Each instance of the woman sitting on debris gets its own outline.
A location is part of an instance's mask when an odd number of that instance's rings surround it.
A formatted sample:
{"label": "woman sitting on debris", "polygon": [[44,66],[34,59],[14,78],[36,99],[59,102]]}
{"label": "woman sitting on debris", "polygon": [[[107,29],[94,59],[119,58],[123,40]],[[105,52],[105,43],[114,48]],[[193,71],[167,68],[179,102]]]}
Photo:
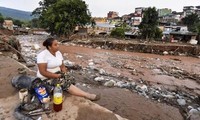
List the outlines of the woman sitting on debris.
{"label": "woman sitting on debris", "polygon": [[[47,48],[41,52],[37,55],[37,61],[38,69],[39,69],[37,73],[37,77],[41,78],[43,80],[52,79],[58,79],[62,77],[62,74],[57,73],[55,72],[61,71],[59,72],[67,73],[67,70],[63,63],[63,57],[61,53],[58,49],[59,47],[58,42],[56,39],[52,38],[48,38],[43,42],[43,46],[44,46]],[[70,94],[78,96],[84,97],[90,100],[97,100],[100,98],[99,95],[91,94],[84,91],[83,91],[72,84],[70,83],[72,82],[68,81],[66,86],[68,87],[67,90]]]}

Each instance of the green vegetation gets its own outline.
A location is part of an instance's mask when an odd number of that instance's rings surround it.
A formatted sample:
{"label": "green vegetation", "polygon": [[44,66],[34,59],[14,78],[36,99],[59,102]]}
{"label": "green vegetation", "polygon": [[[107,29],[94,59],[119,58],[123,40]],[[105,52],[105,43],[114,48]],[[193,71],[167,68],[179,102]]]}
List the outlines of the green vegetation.
{"label": "green vegetation", "polygon": [[126,32],[131,30],[130,26],[126,25],[128,24],[124,22],[119,24],[118,25],[115,29],[112,30],[110,35],[113,37],[121,38],[125,38],[125,32]]}
{"label": "green vegetation", "polygon": [[157,27],[155,32],[155,36],[154,39],[157,40],[161,40],[161,39],[163,35],[162,30],[161,29]]}
{"label": "green vegetation", "polygon": [[158,26],[158,12],[157,12],[155,7],[151,8],[150,6],[146,11],[145,9],[144,16],[142,19],[142,21],[140,25],[139,26],[139,27],[142,37],[146,39],[147,40],[151,40],[152,38],[157,39],[161,38],[162,33],[157,29],[160,29],[156,26]]}
{"label": "green vegetation", "polygon": [[22,21],[14,19],[13,22],[13,24],[18,26],[21,27],[23,27],[21,26],[25,23]]}
{"label": "green vegetation", "polygon": [[194,32],[198,34],[197,39],[200,40],[200,19],[197,14],[192,14],[190,15],[189,15],[182,19],[182,24],[186,25],[188,28],[188,30]]}
{"label": "green vegetation", "polygon": [[38,18],[34,18],[30,21],[29,21],[27,25],[31,27],[29,28],[41,28],[40,22]]}
{"label": "green vegetation", "polygon": [[0,14],[0,28],[2,28],[2,25],[4,21],[4,19],[1,13]]}
{"label": "green vegetation", "polygon": [[126,37],[125,36],[125,29],[121,27],[118,27],[112,30],[110,35],[113,37],[122,38]]}
{"label": "green vegetation", "polygon": [[199,36],[200,34],[200,22],[196,23],[196,31]]}
{"label": "green vegetation", "polygon": [[91,19],[91,24],[92,28],[95,28],[96,24],[95,20],[93,19]]}
{"label": "green vegetation", "polygon": [[83,26],[90,22],[91,16],[86,4],[85,3],[84,1],[80,0],[45,0],[39,2],[40,7],[36,8],[33,12],[32,14],[35,16],[39,17],[40,22],[42,26],[43,27],[49,29],[49,32],[54,35],[55,34],[59,36],[69,36],[73,33],[76,26]]}
{"label": "green vegetation", "polygon": [[187,25],[189,31],[196,32],[197,32],[197,28],[196,28],[198,23],[200,23],[200,22],[199,18],[197,14],[191,13],[193,14],[189,15],[182,19],[182,23],[185,25]]}

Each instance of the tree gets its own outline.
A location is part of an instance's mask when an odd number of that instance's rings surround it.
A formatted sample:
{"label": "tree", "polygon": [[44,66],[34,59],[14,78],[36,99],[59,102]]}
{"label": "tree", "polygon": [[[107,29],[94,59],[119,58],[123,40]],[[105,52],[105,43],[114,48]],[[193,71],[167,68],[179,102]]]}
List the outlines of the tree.
{"label": "tree", "polygon": [[20,27],[22,27],[23,22],[19,20],[15,19],[13,19],[13,24],[16,25]]}
{"label": "tree", "polygon": [[199,18],[197,14],[191,13],[193,14],[189,15],[182,19],[182,23],[185,25],[187,25],[189,31],[196,32],[195,24],[199,22],[200,22]]}
{"label": "tree", "polygon": [[1,28],[4,21],[4,18],[0,12],[0,26]]}
{"label": "tree", "polygon": [[197,23],[196,23],[195,27],[196,25],[196,31],[199,36],[200,34],[200,22],[199,22]]}
{"label": "tree", "polygon": [[147,41],[147,39],[156,38],[156,35],[155,34],[157,30],[158,22],[158,12],[157,12],[155,7],[151,8],[150,6],[148,9],[144,11],[144,16],[143,16],[141,24],[140,23],[139,27],[142,37],[146,38]]}
{"label": "tree", "polygon": [[199,42],[198,43],[200,44],[200,22],[199,22],[195,24],[196,28],[197,35],[197,39]]}
{"label": "tree", "polygon": [[3,16],[0,16],[0,24],[3,24],[4,20]]}
{"label": "tree", "polygon": [[44,28],[48,28],[51,33],[51,34],[55,34],[61,36],[61,35],[68,36],[72,34],[76,26],[83,26],[90,22],[91,16],[86,4],[85,3],[84,1],[80,0],[56,0],[58,1],[52,0],[44,0],[44,1],[39,3],[41,7],[38,8],[32,13],[38,16]]}
{"label": "tree", "polygon": [[120,25],[119,26],[124,29],[125,33],[126,32],[131,30],[131,28],[126,22],[122,22],[124,23],[120,23],[122,24]]}
{"label": "tree", "polygon": [[13,20],[13,18],[11,17],[6,17],[5,20]]}
{"label": "tree", "polygon": [[162,38],[163,34],[162,35],[162,30],[161,29],[157,27],[155,33],[154,39],[159,40]]}
{"label": "tree", "polygon": [[92,28],[95,28],[96,24],[95,20],[93,19],[91,19],[91,24]]}
{"label": "tree", "polygon": [[112,30],[110,35],[113,37],[124,38],[125,36],[125,32],[124,28],[120,27],[118,27]]}
{"label": "tree", "polygon": [[32,21],[23,21],[22,27],[26,27],[31,28],[32,27],[31,22]]}
{"label": "tree", "polygon": [[40,22],[38,18],[33,18],[31,21],[31,27],[34,28],[40,28]]}
{"label": "tree", "polygon": [[36,8],[32,13],[33,16],[38,17],[42,17],[42,14],[46,12],[44,11],[47,11],[47,8],[51,6],[51,5],[56,3],[56,0],[42,0],[44,1],[40,1],[39,4],[40,7]]}

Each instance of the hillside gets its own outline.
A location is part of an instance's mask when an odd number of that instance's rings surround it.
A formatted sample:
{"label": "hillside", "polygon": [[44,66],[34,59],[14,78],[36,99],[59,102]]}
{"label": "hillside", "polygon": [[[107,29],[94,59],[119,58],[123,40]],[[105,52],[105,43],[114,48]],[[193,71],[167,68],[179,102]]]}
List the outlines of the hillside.
{"label": "hillside", "polygon": [[32,19],[31,12],[23,11],[9,8],[1,7],[0,8],[0,13],[5,17],[11,17],[15,19],[24,20],[31,20]]}

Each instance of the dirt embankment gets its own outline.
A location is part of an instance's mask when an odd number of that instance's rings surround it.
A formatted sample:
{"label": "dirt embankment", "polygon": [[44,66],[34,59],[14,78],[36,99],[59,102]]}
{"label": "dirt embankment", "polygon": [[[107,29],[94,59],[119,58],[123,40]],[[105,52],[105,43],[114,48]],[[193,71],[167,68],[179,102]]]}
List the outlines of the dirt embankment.
{"label": "dirt embankment", "polygon": [[121,40],[113,39],[109,38],[111,39],[92,39],[84,41],[72,41],[76,44],[84,45],[88,45],[94,48],[99,48],[113,50],[127,51],[134,52],[148,53],[157,54],[162,54],[179,55],[198,56],[200,56],[200,46],[198,45],[192,45],[184,43],[165,43],[157,41],[152,41],[152,42],[133,40]]}
{"label": "dirt embankment", "polygon": [[4,29],[0,29],[0,35],[9,35],[7,36],[12,35],[13,35],[13,31],[12,30]]}

